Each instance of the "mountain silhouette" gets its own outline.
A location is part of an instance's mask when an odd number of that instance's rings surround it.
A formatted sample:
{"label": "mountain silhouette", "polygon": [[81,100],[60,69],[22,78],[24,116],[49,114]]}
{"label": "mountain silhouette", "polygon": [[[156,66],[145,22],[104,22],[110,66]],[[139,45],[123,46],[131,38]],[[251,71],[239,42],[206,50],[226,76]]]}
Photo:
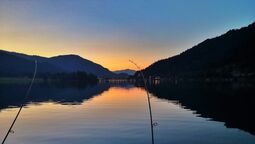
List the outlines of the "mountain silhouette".
{"label": "mountain silhouette", "polygon": [[129,69],[125,69],[123,70],[119,70],[113,71],[114,73],[119,74],[126,74],[130,76],[134,75],[136,71],[134,70]]}
{"label": "mountain silhouette", "polygon": [[[208,39],[197,45],[187,50],[180,54],[166,59],[160,60],[147,67],[143,71],[146,76],[158,76],[170,78],[173,77],[177,78],[182,77],[184,78],[189,77],[229,77],[250,76],[254,76],[255,68],[255,63],[254,65],[255,57],[255,23],[254,23],[240,29],[231,30],[224,34],[220,36],[210,39]],[[138,74],[136,72],[136,77]]]}
{"label": "mountain silhouette", "polygon": [[[1,69],[0,70],[0,74],[3,75],[13,76],[13,75],[17,76],[21,76],[25,74],[29,74],[33,73],[34,69],[34,61],[30,60],[8,52],[0,50],[0,65]],[[38,72],[41,73],[56,73],[62,71],[61,69],[57,67],[46,62],[40,62],[40,66],[38,68]]]}
{"label": "mountain silhouette", "polygon": [[70,72],[83,71],[94,74],[100,77],[109,78],[113,78],[117,76],[112,72],[100,65],[88,60],[84,59],[81,57],[77,55],[60,55],[62,56],[51,57],[48,62],[56,66],[57,66],[65,71]]}
{"label": "mountain silhouette", "polygon": [[0,50],[0,68],[1,66],[0,74],[5,75],[21,75],[31,73],[33,73],[34,67],[34,60],[38,60],[38,73],[61,73],[66,72],[64,73],[76,72],[80,71],[93,74],[99,77],[106,78],[114,78],[119,76],[100,65],[76,55],[62,55],[48,58],[39,56],[32,56],[19,53],[11,52]]}

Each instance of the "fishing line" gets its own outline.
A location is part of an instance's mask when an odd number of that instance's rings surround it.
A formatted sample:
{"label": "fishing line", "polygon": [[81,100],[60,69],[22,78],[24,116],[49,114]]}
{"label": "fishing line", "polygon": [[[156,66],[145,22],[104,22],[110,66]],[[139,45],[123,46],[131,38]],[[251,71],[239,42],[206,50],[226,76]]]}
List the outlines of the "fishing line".
{"label": "fishing line", "polygon": [[148,90],[147,85],[144,74],[143,73],[141,69],[134,61],[130,60],[129,61],[129,62],[135,65],[139,71],[141,73],[144,84],[145,89],[147,94],[148,105],[150,116],[150,122],[151,134],[151,138],[152,144],[154,144],[154,131],[153,127],[157,125],[157,123],[153,123],[152,112],[150,97]]}
{"label": "fishing line", "polygon": [[10,133],[14,133],[14,131],[12,129],[21,112],[24,106],[24,105],[26,98],[28,98],[29,95],[33,85],[35,77],[36,77],[37,69],[37,60],[35,60],[35,67],[33,77],[30,84],[28,89],[27,90],[26,94],[20,106],[19,110],[14,119],[11,125],[10,126],[10,127],[6,135],[5,136],[5,137],[2,142],[2,144],[4,144]]}

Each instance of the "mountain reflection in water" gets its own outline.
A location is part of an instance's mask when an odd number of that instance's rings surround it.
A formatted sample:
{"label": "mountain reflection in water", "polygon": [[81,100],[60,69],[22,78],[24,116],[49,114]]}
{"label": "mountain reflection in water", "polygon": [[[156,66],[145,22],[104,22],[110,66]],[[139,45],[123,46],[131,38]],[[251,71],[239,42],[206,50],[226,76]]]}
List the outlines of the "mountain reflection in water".
{"label": "mountain reflection in water", "polygon": [[186,109],[190,109],[194,111],[202,117],[211,118],[211,120],[225,122],[226,127],[233,128],[238,128],[246,131],[251,133],[251,134],[255,135],[255,117],[253,116],[255,107],[255,89],[254,85],[249,84],[231,83],[203,83],[187,82],[185,83],[180,83],[176,84],[172,83],[166,83],[154,85],[149,87],[149,91],[155,96],[172,101],[176,101]]}
{"label": "mountain reflection in water", "polygon": [[[30,98],[26,102],[26,106],[23,110],[14,128],[15,133],[8,139],[7,143],[24,143],[28,144],[39,143],[43,144],[47,143],[52,144],[86,143],[95,144],[117,144],[122,143],[133,144],[150,143],[149,115],[147,107],[146,92],[141,88],[128,83],[122,84],[113,84],[106,83],[102,84],[81,87],[69,86],[42,85],[38,84],[34,85]],[[152,95],[152,100],[153,118],[159,124],[155,129],[155,139],[156,143],[161,144],[175,143],[176,144],[188,143],[225,144],[241,144],[239,143],[252,144],[255,142],[254,129],[254,119],[252,115],[254,105],[253,88],[249,86],[244,87],[218,84],[214,85],[189,83],[183,84],[162,84],[149,86],[149,91]],[[6,130],[17,111],[17,108],[22,100],[27,87],[27,85],[10,85],[4,84],[0,86],[0,139],[6,132]]]}
{"label": "mountain reflection in water", "polygon": [[[30,95],[26,101],[26,103],[30,103],[31,102],[35,103],[46,102],[51,102],[63,104],[68,104],[72,105],[76,104],[80,104],[85,100],[90,98],[96,95],[98,95],[107,90],[110,88],[110,84],[90,85],[82,87],[79,87],[67,85],[60,85],[40,84],[36,84],[38,85],[34,85]],[[0,109],[11,107],[15,107],[20,106],[20,104],[24,98],[24,94],[25,94],[27,87],[27,85],[20,84],[18,85],[8,84],[4,84],[0,86],[0,95],[1,93],[0,102]]]}

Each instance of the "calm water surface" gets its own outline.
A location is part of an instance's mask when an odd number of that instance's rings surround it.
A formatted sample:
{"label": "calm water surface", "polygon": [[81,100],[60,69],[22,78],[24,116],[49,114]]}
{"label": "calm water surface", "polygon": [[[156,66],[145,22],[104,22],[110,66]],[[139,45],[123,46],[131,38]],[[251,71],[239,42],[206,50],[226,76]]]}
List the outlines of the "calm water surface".
{"label": "calm water surface", "polygon": [[[93,144],[150,144],[149,113],[147,107],[146,94],[143,89],[131,85],[117,86],[112,86],[106,84],[81,88],[44,86],[35,86],[32,95],[33,99],[28,100],[26,106],[23,110],[14,128],[15,133],[8,138],[7,143],[13,144],[17,143],[22,144],[68,144],[72,143],[77,144],[82,144],[86,143]],[[153,119],[160,124],[155,129],[155,144],[182,144],[186,143],[193,144],[203,143],[208,144],[255,144],[255,136],[247,132],[237,128],[227,128],[224,122],[216,122],[211,119],[201,117],[194,111],[184,107],[175,100],[160,99],[152,94]],[[1,86],[0,129],[0,138],[2,139],[7,129],[19,109],[14,107],[18,105],[16,101],[20,100],[24,94],[24,86]]]}

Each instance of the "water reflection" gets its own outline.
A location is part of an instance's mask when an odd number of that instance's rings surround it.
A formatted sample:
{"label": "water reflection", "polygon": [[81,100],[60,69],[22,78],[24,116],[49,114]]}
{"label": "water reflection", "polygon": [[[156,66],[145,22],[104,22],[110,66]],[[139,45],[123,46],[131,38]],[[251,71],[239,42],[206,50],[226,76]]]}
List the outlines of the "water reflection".
{"label": "water reflection", "polygon": [[[92,86],[79,87],[44,85],[35,85],[31,95],[32,97],[26,102],[26,106],[15,126],[15,134],[10,136],[7,143],[19,143],[34,144],[32,143],[53,144],[85,143],[94,144],[117,144],[121,143],[136,144],[150,143],[149,113],[147,107],[146,93],[142,88],[136,87],[130,84],[108,84],[106,83]],[[255,143],[255,136],[241,130],[226,128],[222,122],[215,122],[214,120],[220,121],[224,121],[227,126],[233,123],[227,121],[235,117],[239,123],[243,122],[237,118],[241,111],[249,107],[248,105],[234,111],[235,115],[229,112],[238,101],[240,106],[246,104],[251,104],[253,99],[248,96],[250,89],[240,91],[239,87],[232,91],[230,96],[228,93],[229,89],[225,88],[225,92],[215,86],[187,84],[181,85],[159,84],[148,88],[153,95],[152,99],[152,103],[154,119],[160,124],[155,129],[155,139],[156,143],[161,144],[175,143],[176,144],[188,143],[225,144],[238,144],[242,143],[251,144]],[[26,89],[25,85],[1,85],[0,90],[1,94],[0,101],[0,139],[5,134],[6,130],[17,111],[17,108],[8,108],[11,106],[19,106],[18,101],[22,99]],[[247,94],[246,99],[248,101],[240,101],[241,94]],[[252,130],[245,129],[243,125],[235,125],[237,128],[252,132]],[[249,123],[253,121],[247,117],[243,117],[242,120],[249,119],[244,122]],[[214,118],[212,122],[202,117]],[[241,112],[241,116],[247,116],[252,113],[245,114]],[[232,104],[226,106],[226,102],[231,102]],[[253,112],[250,108],[247,112]]]}
{"label": "water reflection", "polygon": [[[61,144],[78,143],[87,143],[94,144],[103,143],[116,144],[127,141],[127,143],[149,143],[149,127],[147,127],[147,123],[146,102],[143,98],[144,90],[128,85],[124,85],[112,86],[109,90],[110,84],[102,84],[82,89],[69,88],[71,90],[64,90],[63,88],[53,87],[44,87],[34,89],[33,98],[34,96],[33,103],[28,103],[15,126],[15,134],[10,136],[7,142],[12,143],[57,143]],[[0,138],[2,138],[5,131],[18,108],[4,109],[0,114]],[[37,99],[36,97],[42,96],[47,93],[50,95],[44,98]],[[40,94],[38,90],[44,90],[44,94]],[[76,104],[82,99],[84,99],[82,103]],[[72,105],[70,106],[70,101]]]}
{"label": "water reflection", "polygon": [[177,102],[183,106],[184,108],[194,110],[199,116],[207,118],[211,118],[211,120],[225,122],[226,127],[233,128],[238,128],[246,131],[252,133],[250,134],[255,134],[255,117],[253,116],[255,107],[255,88],[253,85],[249,85],[237,83],[235,84],[231,83],[196,83],[193,82],[189,83],[178,83],[180,84],[172,83],[165,83],[154,85],[149,87],[149,91],[158,98],[162,98]]}
{"label": "water reflection", "polygon": [[[64,85],[60,85],[40,84],[34,85],[29,97],[26,99],[26,103],[30,103],[31,102],[35,103],[46,102],[51,102],[49,101],[56,103],[73,105],[76,104],[80,104],[85,100],[90,98],[96,95],[98,95],[107,90],[110,88],[110,85],[106,83],[107,84],[93,85],[87,85],[83,87],[70,86]],[[20,104],[24,98],[25,93],[27,88],[27,85],[21,84],[1,84],[0,87],[0,95],[1,93],[0,102],[0,110],[6,108],[11,107],[15,107],[20,106]]]}

